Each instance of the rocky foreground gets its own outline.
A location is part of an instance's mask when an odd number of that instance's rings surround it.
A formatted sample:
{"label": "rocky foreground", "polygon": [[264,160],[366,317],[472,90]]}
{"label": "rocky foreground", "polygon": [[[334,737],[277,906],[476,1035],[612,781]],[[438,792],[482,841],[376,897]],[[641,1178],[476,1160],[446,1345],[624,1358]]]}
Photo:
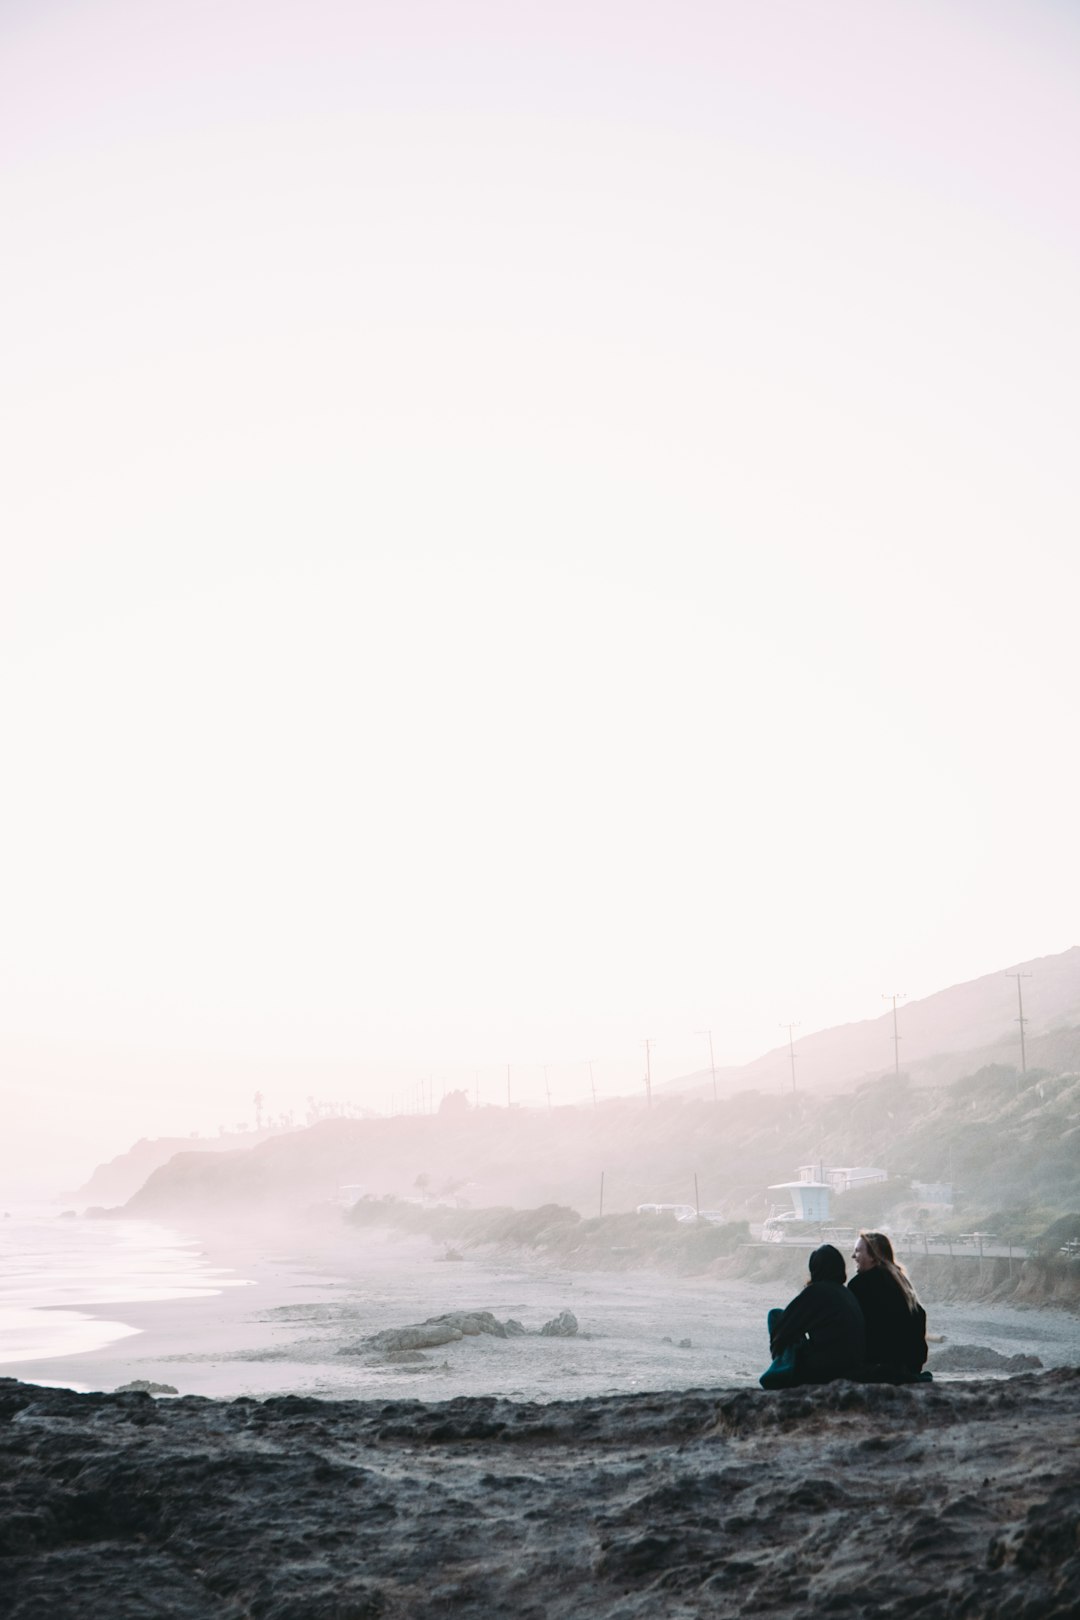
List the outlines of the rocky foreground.
{"label": "rocky foreground", "polygon": [[1073,1620],[1080,1604],[1080,1369],[1010,1379],[903,1388],[841,1384],[807,1391],[699,1390],[535,1405],[492,1398],[445,1402],[328,1402],[310,1398],[156,1401],[145,1394],[82,1395],[0,1379],[0,1616],[8,1620],[466,1620],[476,1617],[684,1620],[696,1616],[903,1616]]}

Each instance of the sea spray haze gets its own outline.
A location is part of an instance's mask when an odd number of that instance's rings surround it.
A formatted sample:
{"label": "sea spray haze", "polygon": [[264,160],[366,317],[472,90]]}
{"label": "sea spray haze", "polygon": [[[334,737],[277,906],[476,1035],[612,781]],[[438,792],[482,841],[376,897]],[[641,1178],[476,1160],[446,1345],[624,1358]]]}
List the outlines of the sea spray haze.
{"label": "sea spray haze", "polygon": [[304,1124],[309,1098],[401,1113],[461,1086],[490,1106],[636,1094],[705,1067],[709,1039],[721,1070],[776,1046],[787,1020],[809,1085],[816,1031],[880,1013],[882,991],[904,990],[900,1053],[918,1055],[912,1005],[943,986],[1022,967],[1025,1016],[1046,1022],[1048,982],[1032,959],[1072,945],[1076,913],[1073,605],[1077,597],[1072,424],[1080,202],[1070,163],[1080,135],[1076,7],[729,0],[493,6],[477,0],[358,7],[238,1],[148,9],[137,0],[37,6],[14,0],[0,9],[1,206],[16,251],[0,263],[5,459],[0,714],[3,753],[0,1062],[6,1085],[0,1181],[40,1172],[53,1192],[129,1139],[258,1124],[257,1104]]}

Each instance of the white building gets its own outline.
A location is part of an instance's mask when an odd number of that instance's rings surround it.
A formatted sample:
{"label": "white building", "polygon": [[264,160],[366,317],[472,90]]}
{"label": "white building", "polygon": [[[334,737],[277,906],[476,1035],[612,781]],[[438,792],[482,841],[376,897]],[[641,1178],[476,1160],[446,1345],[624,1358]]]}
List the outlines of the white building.
{"label": "white building", "polygon": [[770,1185],[768,1192],[789,1192],[794,1211],[794,1217],[799,1220],[817,1222],[829,1219],[829,1202],[830,1188],[827,1182],[807,1179],[801,1176],[798,1181]]}

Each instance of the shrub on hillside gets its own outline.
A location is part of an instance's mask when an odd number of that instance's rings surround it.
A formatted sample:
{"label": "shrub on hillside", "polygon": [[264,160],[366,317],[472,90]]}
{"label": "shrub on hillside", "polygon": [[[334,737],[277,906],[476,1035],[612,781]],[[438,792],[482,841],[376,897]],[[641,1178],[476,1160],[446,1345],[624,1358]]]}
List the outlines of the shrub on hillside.
{"label": "shrub on hillside", "polygon": [[534,1209],[499,1211],[497,1218],[488,1223],[485,1233],[486,1241],[501,1241],[533,1246],[549,1242],[557,1233],[578,1225],[582,1218],[578,1212],[566,1206],[549,1203]]}
{"label": "shrub on hillside", "polygon": [[1080,1241],[1080,1213],[1069,1213],[1053,1222],[1035,1241],[1033,1245],[1037,1253],[1051,1256],[1057,1254],[1065,1244]]}

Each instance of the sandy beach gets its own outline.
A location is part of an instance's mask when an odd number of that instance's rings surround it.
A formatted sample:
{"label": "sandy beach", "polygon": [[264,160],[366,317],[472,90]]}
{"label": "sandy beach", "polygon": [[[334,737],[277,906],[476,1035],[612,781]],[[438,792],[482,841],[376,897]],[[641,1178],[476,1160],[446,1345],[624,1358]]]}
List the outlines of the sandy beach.
{"label": "sandy beach", "polygon": [[[0,1374],[89,1390],[113,1390],[136,1379],[171,1385],[179,1393],[224,1398],[301,1394],[324,1397],[441,1400],[464,1395],[537,1401],[660,1390],[754,1384],[764,1364],[764,1311],[795,1291],[787,1285],[634,1272],[576,1272],[540,1265],[527,1252],[474,1254],[451,1262],[426,1238],[352,1233],[331,1222],[293,1231],[289,1243],[268,1250],[256,1233],[235,1232],[201,1252],[233,1285],[216,1294],[78,1309],[137,1330],[90,1351],[0,1366]],[[930,1306],[930,1333],[947,1344],[975,1344],[1005,1355],[1036,1354],[1046,1368],[1080,1364],[1080,1318],[1056,1309],[968,1303]],[[501,1321],[513,1317],[527,1330],[522,1338],[471,1337],[427,1351],[414,1362],[401,1365],[369,1351],[364,1341],[378,1333],[451,1311],[488,1310]],[[539,1328],[566,1309],[575,1315],[579,1330],[573,1338],[541,1338]]]}
{"label": "sandy beach", "polygon": [[[94,1350],[0,1369],[0,1620],[358,1620],[482,1620],[509,1612],[528,1620],[687,1620],[755,1614],[798,1620],[826,1612],[934,1620],[1072,1620],[1079,1569],[1075,1529],[1080,1502],[1076,1439],[1080,1320],[1066,1312],[999,1304],[931,1306],[935,1343],[1038,1355],[1047,1371],[1015,1376],[949,1377],[901,1389],[845,1383],[768,1395],[756,1386],[764,1357],[763,1311],[777,1299],[776,1283],[546,1268],[523,1252],[447,1261],[424,1239],[348,1233],[332,1223],[297,1231],[275,1252],[240,1232],[202,1256],[236,1283],[219,1293],[84,1310],[138,1329]],[[371,1335],[457,1310],[519,1320],[522,1335],[469,1334],[402,1360],[370,1344]],[[579,1322],[573,1337],[543,1337],[542,1324],[569,1309]],[[171,1386],[177,1397],[109,1393],[137,1379]],[[37,1378],[80,1389],[38,1387]]]}

